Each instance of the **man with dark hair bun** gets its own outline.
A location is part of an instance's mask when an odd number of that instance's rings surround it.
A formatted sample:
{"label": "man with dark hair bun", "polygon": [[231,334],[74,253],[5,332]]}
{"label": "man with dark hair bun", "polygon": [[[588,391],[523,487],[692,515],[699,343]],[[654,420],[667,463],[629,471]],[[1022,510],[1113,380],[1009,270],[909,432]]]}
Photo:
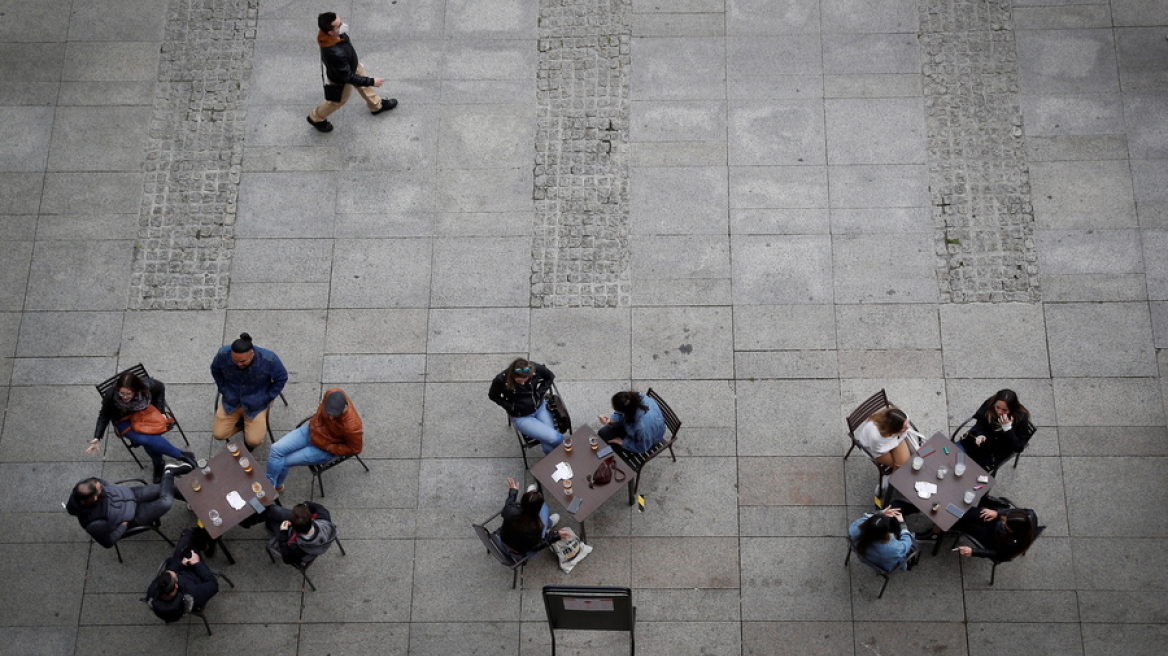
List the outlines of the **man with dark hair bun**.
{"label": "man with dark hair bun", "polygon": [[267,428],[267,414],[270,404],[280,395],[288,378],[287,371],[278,356],[269,350],[254,346],[250,334],[243,332],[240,337],[218,351],[211,365],[211,372],[221,396],[220,403],[217,407],[212,428],[212,436],[218,440],[226,440],[239,431],[238,424],[242,419],[247,449],[253,449],[262,444]]}

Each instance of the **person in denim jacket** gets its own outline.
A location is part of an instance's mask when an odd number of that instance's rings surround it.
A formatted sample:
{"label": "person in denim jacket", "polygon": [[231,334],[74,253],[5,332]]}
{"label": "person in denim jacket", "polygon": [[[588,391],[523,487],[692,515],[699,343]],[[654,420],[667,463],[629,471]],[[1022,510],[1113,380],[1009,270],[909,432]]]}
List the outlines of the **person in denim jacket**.
{"label": "person in denim jacket", "polygon": [[220,404],[217,406],[212,431],[213,437],[218,440],[226,440],[236,433],[241,418],[243,422],[246,444],[250,450],[262,444],[267,427],[267,414],[270,404],[280,395],[288,378],[287,371],[277,355],[271,351],[253,345],[251,336],[245,332],[230,345],[222,347],[215,356],[211,365],[211,371],[221,396]]}
{"label": "person in denim jacket", "polygon": [[619,446],[627,451],[638,453],[647,453],[665,434],[664,418],[657,402],[652,398],[633,391],[622,391],[615,394],[611,400],[614,413],[608,416],[601,415],[597,418],[603,426],[598,433],[605,442]]}

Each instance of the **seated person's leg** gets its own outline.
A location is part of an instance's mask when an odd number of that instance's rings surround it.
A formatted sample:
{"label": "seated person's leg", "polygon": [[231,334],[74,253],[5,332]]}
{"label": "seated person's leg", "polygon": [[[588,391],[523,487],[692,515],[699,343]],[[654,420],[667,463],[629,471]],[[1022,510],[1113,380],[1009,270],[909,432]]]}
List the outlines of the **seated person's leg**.
{"label": "seated person's leg", "polygon": [[221,405],[217,405],[212,428],[212,436],[217,440],[225,440],[229,438],[238,431],[238,423],[244,412],[242,408],[238,408],[230,414],[226,414]]}
{"label": "seated person's leg", "polygon": [[285,459],[290,455],[310,445],[309,434],[309,427],[307,423],[283,436],[270,448],[267,464],[267,475],[274,487],[282,486],[287,474],[287,467],[292,466],[285,463]]}
{"label": "seated person's leg", "polygon": [[145,526],[157,521],[169,511],[173,504],[174,496],[174,478],[172,474],[168,473],[163,475],[161,484],[133,488],[138,502],[133,525]]}
{"label": "seated person's leg", "polygon": [[598,432],[598,436],[607,443],[615,439],[622,439],[627,436],[625,429],[623,424],[608,424],[601,427]]}
{"label": "seated person's leg", "polygon": [[161,456],[165,455],[177,460],[183,460],[183,454],[181,450],[173,445],[162,435],[155,435],[138,433],[132,430],[125,434],[132,443],[141,444],[146,452],[151,455],[152,461],[156,456],[158,462],[161,462]]}
{"label": "seated person's leg", "polygon": [[266,507],[264,515],[265,524],[269,532],[274,534],[279,532],[281,524],[285,521],[290,521],[292,517],[292,513],[291,509],[276,505],[270,505]]}
{"label": "seated person's leg", "polygon": [[563,441],[564,436],[552,426],[539,420],[535,414],[511,419],[512,423],[521,434],[541,442],[544,453],[548,453]]}
{"label": "seated person's leg", "polygon": [[250,450],[262,445],[266,435],[267,429],[268,408],[249,419],[245,415],[244,424],[245,441]]}

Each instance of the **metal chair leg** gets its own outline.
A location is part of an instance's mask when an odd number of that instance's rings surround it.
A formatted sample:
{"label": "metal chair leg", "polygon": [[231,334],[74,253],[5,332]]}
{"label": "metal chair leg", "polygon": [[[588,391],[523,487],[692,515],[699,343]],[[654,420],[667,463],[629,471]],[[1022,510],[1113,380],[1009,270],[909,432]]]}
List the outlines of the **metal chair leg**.
{"label": "metal chair leg", "polygon": [[881,578],[883,578],[883,584],[877,598],[881,599],[887,587],[889,581],[889,577],[885,576]]}
{"label": "metal chair leg", "polygon": [[124,564],[124,562],[122,556],[120,552],[120,548],[116,542],[114,544],[115,552],[116,552],[119,563]]}
{"label": "metal chair leg", "polygon": [[989,585],[993,587],[994,583],[996,572],[996,568],[998,563],[994,562],[991,569],[991,577]]}

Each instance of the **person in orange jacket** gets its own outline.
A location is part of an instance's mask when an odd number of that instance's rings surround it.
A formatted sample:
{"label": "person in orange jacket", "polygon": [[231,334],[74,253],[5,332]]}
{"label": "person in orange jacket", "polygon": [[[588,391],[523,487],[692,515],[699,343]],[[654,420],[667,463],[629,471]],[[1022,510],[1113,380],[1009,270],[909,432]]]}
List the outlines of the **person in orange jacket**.
{"label": "person in orange jacket", "polygon": [[359,454],[363,447],[363,424],[353,404],[345,392],[337,387],[325,392],[323,399],[315,414],[307,422],[284,436],[271,447],[267,464],[267,475],[273,486],[281,490],[290,467],[323,464],[335,458]]}

